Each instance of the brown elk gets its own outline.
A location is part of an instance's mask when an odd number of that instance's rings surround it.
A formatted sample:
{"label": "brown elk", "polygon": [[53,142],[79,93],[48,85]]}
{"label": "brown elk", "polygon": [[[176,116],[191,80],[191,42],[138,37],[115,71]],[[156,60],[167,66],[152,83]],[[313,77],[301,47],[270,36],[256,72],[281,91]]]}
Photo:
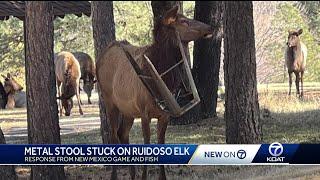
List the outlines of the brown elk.
{"label": "brown elk", "polygon": [[[160,145],[165,143],[165,135],[170,115],[159,107],[152,96],[139,78],[128,58],[127,53],[132,56],[143,71],[145,60],[143,55],[148,56],[160,74],[181,60],[181,54],[179,48],[179,43],[175,32],[179,32],[184,48],[187,48],[189,42],[203,37],[212,37],[212,31],[210,26],[198,21],[186,17],[178,13],[178,7],[174,7],[165,13],[165,15],[156,22],[153,32],[154,41],[151,45],[143,47],[137,47],[132,45],[127,42],[113,42],[108,45],[98,58],[97,65],[97,78],[105,104],[107,108],[107,117],[111,126],[111,143],[116,144],[120,143],[129,144],[129,133],[135,118],[141,118],[142,130],[145,144],[150,144],[150,124],[151,118],[157,118],[157,141]],[[173,72],[169,72],[164,80],[170,90],[173,92],[180,86],[180,82]],[[164,166],[160,166],[160,174],[159,179],[166,179]],[[114,166],[112,172],[111,179],[117,179],[116,165]],[[131,165],[130,170],[131,179],[135,179],[135,168]],[[142,179],[146,179],[147,175],[147,167],[145,166],[143,170]]]}
{"label": "brown elk", "polygon": [[[69,117],[71,113],[71,109],[73,108],[73,102],[72,98],[75,94],[76,95],[78,103],[79,109],[80,114],[83,115],[83,112],[81,107],[79,89],[80,78],[81,76],[80,66],[78,62],[71,52],[59,52],[55,57],[54,64],[55,62],[55,70],[58,92],[58,97],[56,97],[62,101],[59,101],[60,112],[60,116],[62,116],[62,106],[65,109],[65,115]],[[61,90],[60,88],[61,85]]]}
{"label": "brown elk", "polygon": [[96,82],[95,77],[96,70],[95,69],[95,63],[91,57],[86,53],[82,52],[73,52],[73,54],[75,57],[79,62],[81,70],[81,78],[79,78],[83,80],[83,89],[87,95],[88,99],[88,104],[92,104],[90,99],[92,90],[93,90],[95,82]]}
{"label": "brown elk", "polygon": [[1,89],[2,99],[4,100],[3,103],[5,104],[5,108],[8,109],[17,108],[26,107],[26,94],[23,90],[22,92],[23,87],[8,73],[7,76],[2,75],[3,78],[5,79],[3,88],[4,92]]}
{"label": "brown elk", "polygon": [[[303,95],[303,77],[305,69],[307,56],[307,50],[306,46],[302,43],[299,36],[300,36],[304,30],[300,29],[297,31],[289,30],[288,33],[289,33],[288,37],[287,46],[285,52],[285,59],[286,65],[288,69],[289,79],[289,95],[291,95],[292,77],[292,73],[294,73],[296,77],[296,82],[295,80],[296,88],[296,92],[302,99]],[[301,94],[299,88],[299,83],[301,80]]]}

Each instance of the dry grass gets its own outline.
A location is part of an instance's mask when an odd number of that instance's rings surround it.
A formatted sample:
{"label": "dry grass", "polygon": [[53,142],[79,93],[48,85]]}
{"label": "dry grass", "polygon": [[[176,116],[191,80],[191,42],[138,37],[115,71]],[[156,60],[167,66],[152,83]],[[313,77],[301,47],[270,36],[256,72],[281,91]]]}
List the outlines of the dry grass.
{"label": "dry grass", "polygon": [[270,111],[270,116],[262,120],[263,126],[264,137],[266,142],[270,142],[277,141],[289,143],[301,143],[305,142],[314,143],[320,143],[320,124],[319,120],[320,116],[319,107],[320,109],[319,99],[315,97],[308,99],[302,100],[294,96],[286,96],[288,95],[281,96],[274,94],[269,94],[260,96],[260,105],[261,109],[266,109]]}

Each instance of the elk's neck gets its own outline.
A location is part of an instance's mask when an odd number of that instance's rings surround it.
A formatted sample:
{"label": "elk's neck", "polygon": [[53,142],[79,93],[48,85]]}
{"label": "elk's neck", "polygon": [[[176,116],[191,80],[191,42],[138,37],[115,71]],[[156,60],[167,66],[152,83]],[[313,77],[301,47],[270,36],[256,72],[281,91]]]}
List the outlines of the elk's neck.
{"label": "elk's neck", "polygon": [[298,61],[302,58],[302,54],[301,43],[299,42],[298,41],[297,46],[291,47],[290,50],[292,57],[292,58],[294,62]]}
{"label": "elk's neck", "polygon": [[[147,54],[147,55],[157,70],[159,74],[163,73],[164,72],[181,60],[182,58],[180,50],[179,45],[177,41],[172,40],[168,41],[164,41],[152,44],[150,50]],[[178,87],[180,85],[179,70],[178,72],[176,68],[175,70],[171,71],[164,76],[163,75],[163,79],[166,84],[171,91],[175,91]],[[187,47],[188,44],[183,45]],[[188,57],[188,52],[187,55]]]}
{"label": "elk's neck", "polygon": [[150,59],[155,67],[159,73],[162,73],[175,64],[182,59],[180,51],[179,46],[172,43],[156,43],[152,45],[151,50],[149,55],[150,57]]}
{"label": "elk's neck", "polygon": [[15,97],[13,93],[10,93],[10,95],[9,93],[7,97],[6,108],[11,109],[15,107]]}

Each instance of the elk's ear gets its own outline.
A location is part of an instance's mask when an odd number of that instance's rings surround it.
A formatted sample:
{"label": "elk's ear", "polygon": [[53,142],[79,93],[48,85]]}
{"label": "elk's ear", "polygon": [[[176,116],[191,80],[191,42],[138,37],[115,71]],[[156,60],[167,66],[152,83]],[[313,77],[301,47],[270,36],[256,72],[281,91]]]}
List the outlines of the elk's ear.
{"label": "elk's ear", "polygon": [[11,74],[9,73],[7,73],[7,78],[11,78]]}
{"label": "elk's ear", "polygon": [[163,24],[167,25],[171,24],[177,20],[177,15],[179,8],[179,6],[176,6],[172,8],[165,13],[163,21]]}
{"label": "elk's ear", "polygon": [[301,35],[303,31],[303,29],[299,29],[298,31],[298,35]]}

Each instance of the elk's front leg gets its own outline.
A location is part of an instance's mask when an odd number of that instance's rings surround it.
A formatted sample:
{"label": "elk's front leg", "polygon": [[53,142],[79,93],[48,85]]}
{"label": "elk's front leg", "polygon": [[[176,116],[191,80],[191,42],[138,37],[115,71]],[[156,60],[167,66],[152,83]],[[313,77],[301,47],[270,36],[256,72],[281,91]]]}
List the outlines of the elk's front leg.
{"label": "elk's front leg", "polygon": [[[150,144],[150,135],[151,137],[150,129],[150,125],[151,119],[149,117],[145,116],[141,118],[142,128],[144,140],[144,144]],[[147,179],[148,171],[147,172],[147,167],[145,164],[143,167],[142,179],[144,180]]]}
{"label": "elk's front leg", "polygon": [[[168,123],[169,117],[167,116],[163,116],[158,119],[157,128],[158,144],[164,144],[165,142],[165,135]],[[165,168],[164,165],[161,165],[160,168],[159,180],[165,180],[166,178]]]}
{"label": "elk's front leg", "polygon": [[300,79],[300,75],[299,77],[300,74],[295,72],[296,79],[295,83],[296,87],[296,93],[299,97],[300,95],[299,85]]}
{"label": "elk's front leg", "polygon": [[303,94],[304,96],[303,91],[303,79],[304,71],[301,72],[301,78],[300,76],[301,82],[301,93],[300,97],[303,98]]}
{"label": "elk's front leg", "polygon": [[87,95],[88,99],[88,104],[92,104],[91,99],[90,101],[91,94],[89,95],[90,94]]}
{"label": "elk's front leg", "polygon": [[60,117],[62,117],[63,113],[62,114],[63,109],[62,111],[61,97],[61,89],[60,91],[61,82],[57,81],[57,85],[58,95],[60,99],[59,100],[59,107]]}
{"label": "elk's front leg", "polygon": [[83,113],[81,105],[82,104],[80,100],[80,95],[79,82],[77,84],[78,87],[76,89],[76,95],[78,103],[79,109],[80,116],[81,115],[83,115]]}
{"label": "elk's front leg", "polygon": [[288,95],[291,95],[291,91],[292,81],[292,72],[288,72],[289,78],[289,91]]}

